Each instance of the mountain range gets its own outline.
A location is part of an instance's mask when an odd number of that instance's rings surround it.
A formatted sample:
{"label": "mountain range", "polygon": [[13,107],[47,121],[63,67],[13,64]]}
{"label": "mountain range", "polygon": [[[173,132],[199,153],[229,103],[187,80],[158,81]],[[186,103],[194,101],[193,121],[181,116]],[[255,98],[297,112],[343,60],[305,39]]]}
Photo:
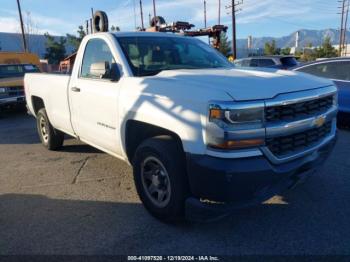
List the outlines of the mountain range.
{"label": "mountain range", "polygon": [[[339,30],[334,29],[316,30],[312,30],[301,29],[299,32],[299,46],[305,46],[311,42],[313,46],[317,46],[321,45],[325,37],[330,37],[333,44],[336,45],[339,43]],[[280,37],[261,37],[253,38],[253,48],[263,48],[266,42],[270,42],[275,39],[277,47],[285,48],[286,47],[293,47],[295,44],[296,32],[289,34],[291,35]],[[6,33],[0,32],[0,51],[22,51],[22,46],[21,35],[17,33]],[[28,38],[29,46],[29,50],[34,53],[37,53],[42,59],[45,54],[45,46],[46,40],[44,35],[29,35]],[[237,39],[237,45],[238,49],[247,49],[247,39]],[[66,44],[67,55],[71,53],[73,49],[70,45]],[[350,39],[350,30],[347,33],[347,39]],[[58,40],[59,36],[54,36]]]}
{"label": "mountain range", "polygon": [[[333,29],[315,30],[299,29],[299,47],[305,47],[310,43],[314,46],[320,46],[326,37],[330,37],[332,45],[338,45],[339,43],[340,34],[339,30]],[[276,46],[281,48],[290,47],[294,47],[296,40],[296,35],[297,31],[290,34],[291,35],[280,37],[265,37],[253,38],[253,48],[264,48],[265,43],[274,40],[276,41]],[[243,49],[247,49],[247,39],[237,39],[237,47]],[[347,38],[350,43],[350,30],[347,33]]]}

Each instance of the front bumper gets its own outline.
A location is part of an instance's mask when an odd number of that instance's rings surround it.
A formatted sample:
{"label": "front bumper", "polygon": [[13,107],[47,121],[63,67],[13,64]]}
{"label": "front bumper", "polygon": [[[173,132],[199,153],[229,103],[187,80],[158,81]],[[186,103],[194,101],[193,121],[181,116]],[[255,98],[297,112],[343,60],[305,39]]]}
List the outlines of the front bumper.
{"label": "front bumper", "polygon": [[[275,165],[264,156],[260,156],[238,159],[225,159],[202,155],[197,155],[187,154],[187,168],[190,186],[193,197],[187,200],[186,205],[186,214],[188,219],[193,220],[202,220],[204,213],[206,218],[223,216],[238,208],[249,206],[254,204],[258,204],[291,187],[312,173],[323,164],[334,147],[336,141],[336,137],[314,152],[289,162]],[[202,200],[210,200],[211,204]],[[214,204],[212,201],[219,202]]]}

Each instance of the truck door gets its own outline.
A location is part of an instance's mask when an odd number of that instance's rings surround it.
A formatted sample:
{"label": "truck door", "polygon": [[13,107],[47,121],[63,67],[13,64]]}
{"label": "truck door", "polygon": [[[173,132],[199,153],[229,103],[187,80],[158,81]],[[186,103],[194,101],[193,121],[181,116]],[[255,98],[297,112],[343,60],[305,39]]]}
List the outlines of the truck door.
{"label": "truck door", "polygon": [[87,42],[79,72],[75,79],[70,83],[69,94],[71,109],[71,119],[74,130],[77,135],[81,140],[114,153],[119,154],[120,142],[118,138],[120,138],[118,120],[118,97],[120,86],[118,75],[120,75],[115,58],[112,53],[110,48],[105,40],[98,38],[94,38]]}

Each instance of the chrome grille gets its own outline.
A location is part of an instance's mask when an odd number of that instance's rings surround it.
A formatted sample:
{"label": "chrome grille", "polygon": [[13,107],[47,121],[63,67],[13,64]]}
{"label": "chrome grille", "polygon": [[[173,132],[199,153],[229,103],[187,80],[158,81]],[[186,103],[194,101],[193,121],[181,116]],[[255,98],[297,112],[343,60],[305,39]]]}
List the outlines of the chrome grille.
{"label": "chrome grille", "polygon": [[297,153],[304,150],[309,147],[316,145],[320,142],[331,133],[332,127],[332,122],[328,122],[321,127],[316,128],[307,130],[303,132],[297,133],[292,135],[276,137],[274,138],[270,138],[266,139],[266,145],[273,154],[278,157],[283,157]]}
{"label": "chrome grille", "polygon": [[289,121],[312,116],[320,114],[325,112],[333,106],[334,100],[334,95],[330,95],[325,97],[313,100],[296,103],[287,105],[266,107],[265,114],[265,118],[266,122]]}

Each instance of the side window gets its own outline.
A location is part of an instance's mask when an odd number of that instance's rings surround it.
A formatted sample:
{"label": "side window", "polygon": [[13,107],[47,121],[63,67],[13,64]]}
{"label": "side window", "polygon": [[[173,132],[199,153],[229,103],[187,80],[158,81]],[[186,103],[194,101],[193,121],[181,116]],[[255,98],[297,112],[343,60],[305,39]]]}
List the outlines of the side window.
{"label": "side window", "polygon": [[253,67],[267,67],[274,66],[275,64],[273,60],[271,59],[252,59],[251,62],[250,66]]}
{"label": "side window", "polygon": [[259,60],[257,59],[251,59],[250,62],[250,66],[253,67],[258,67],[259,65]]}
{"label": "side window", "polygon": [[112,71],[117,70],[116,62],[107,44],[104,40],[100,39],[91,39],[87,44],[85,50],[82,64],[80,77],[86,78],[97,79],[112,79]]}
{"label": "side window", "polygon": [[297,58],[291,57],[283,57],[285,58],[281,58],[281,60],[280,60],[283,66],[289,67],[293,67],[298,65],[298,63],[296,59]]}
{"label": "side window", "polygon": [[245,67],[249,67],[250,65],[250,60],[248,59],[244,59],[242,62],[242,66]]}
{"label": "side window", "polygon": [[350,61],[337,61],[339,62],[334,62],[318,64],[313,65],[302,68],[299,71],[307,73],[318,76],[337,80],[341,80],[350,81]]}
{"label": "side window", "polygon": [[259,62],[259,66],[262,67],[267,67],[274,66],[275,64],[275,62],[271,59],[261,59]]}
{"label": "side window", "polygon": [[244,61],[240,60],[235,60],[234,62],[234,66],[235,65],[239,67],[243,66],[242,65],[242,62]]}

